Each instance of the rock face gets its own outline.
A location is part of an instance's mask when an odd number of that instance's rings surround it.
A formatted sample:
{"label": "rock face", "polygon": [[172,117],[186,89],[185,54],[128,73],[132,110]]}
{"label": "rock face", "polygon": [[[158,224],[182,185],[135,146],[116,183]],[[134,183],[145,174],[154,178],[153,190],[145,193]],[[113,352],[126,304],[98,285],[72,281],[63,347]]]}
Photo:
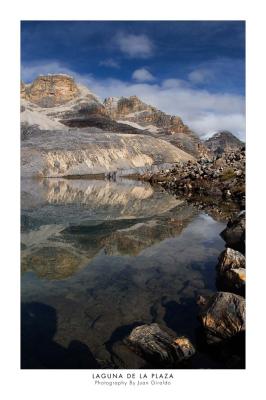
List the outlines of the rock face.
{"label": "rock face", "polygon": [[238,250],[243,253],[245,253],[245,211],[241,211],[240,213],[231,219],[229,221],[226,228],[221,234],[222,237],[225,241],[228,247]]}
{"label": "rock face", "polygon": [[180,362],[189,358],[195,354],[195,350],[189,339],[182,337],[175,338],[174,336],[170,336],[167,332],[161,329],[158,324],[154,323],[135,327],[128,338],[128,342],[131,348],[149,362],[153,363],[155,365],[167,367],[173,367]]}
{"label": "rock face", "polygon": [[245,331],[245,299],[242,297],[232,293],[224,292],[218,292],[210,298],[203,307],[203,310],[199,316],[201,322],[206,334],[206,339],[209,344],[222,342],[241,334]]}
{"label": "rock face", "polygon": [[217,266],[217,269],[221,282],[230,290],[242,293],[244,291],[246,278],[245,261],[245,257],[239,252],[230,248],[228,248],[222,252],[219,258],[219,262]]}
{"label": "rock face", "polygon": [[75,98],[79,95],[79,90],[73,78],[67,75],[59,74],[57,75],[40,76],[34,80],[32,84],[28,85],[22,84],[21,89],[21,97],[34,103],[42,107],[52,107],[63,104]]}
{"label": "rock face", "polygon": [[244,145],[245,144],[241,141],[235,136],[230,132],[226,131],[222,131],[215,134],[210,138],[205,141],[205,146],[209,149],[214,153],[217,154],[221,154],[225,152],[230,152],[235,151],[241,149]]}
{"label": "rock face", "polygon": [[[40,76],[31,84],[21,83],[21,114],[22,148],[22,176],[59,177],[72,175],[105,174],[127,171],[129,173],[134,173],[140,170],[145,171],[149,168],[157,170],[159,165],[170,164],[181,161],[194,161],[194,157],[178,148],[167,141],[140,126],[135,127],[123,121],[118,121],[113,118],[115,114],[111,112],[108,102],[102,103],[99,98],[86,87],[76,84],[73,78],[67,75],[59,74],[55,75]],[[147,106],[135,97],[132,102],[127,105],[122,102],[121,113],[126,113],[130,108],[141,109]],[[156,114],[159,122],[159,114],[179,131],[179,126],[183,126],[178,117],[168,117],[156,110],[151,112]],[[154,108],[148,106],[151,111]]]}
{"label": "rock face", "polygon": [[191,132],[187,126],[182,121],[180,117],[168,115],[153,107],[144,103],[136,96],[132,96],[128,98],[123,97],[118,99],[114,98],[109,98],[105,99],[104,104],[111,118],[139,124],[143,130],[143,127],[152,132],[158,132],[162,128],[166,134],[171,134],[184,132],[189,133]]}
{"label": "rock face", "polygon": [[110,172],[116,172],[118,175],[127,172],[129,173],[136,170],[143,171],[156,165],[191,159],[193,161],[193,157],[179,149],[164,141],[150,136],[138,135],[127,135],[104,132],[96,134],[76,130],[72,132],[58,131],[49,131],[28,135],[26,139],[22,142],[21,159],[22,165],[21,171],[22,177],[64,177],[85,175],[92,174],[106,174]]}
{"label": "rock face", "polygon": [[208,154],[208,150],[196,135],[185,125],[180,117],[168,115],[152,106],[148,105],[143,102],[136,96],[126,97],[117,98],[112,97],[105,99],[104,104],[109,116],[119,122],[123,122],[136,128],[147,131],[166,140],[185,151],[196,156],[206,154]]}

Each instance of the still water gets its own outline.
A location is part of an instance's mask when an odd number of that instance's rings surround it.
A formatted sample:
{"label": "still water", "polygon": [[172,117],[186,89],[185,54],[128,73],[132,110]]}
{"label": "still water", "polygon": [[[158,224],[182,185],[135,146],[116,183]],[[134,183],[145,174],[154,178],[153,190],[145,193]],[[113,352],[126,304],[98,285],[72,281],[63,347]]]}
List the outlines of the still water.
{"label": "still water", "polygon": [[[197,333],[199,329],[196,300],[198,295],[209,295],[216,291],[215,282],[215,267],[218,256],[225,246],[219,235],[226,223],[217,221],[183,201],[146,183],[123,180],[119,182],[84,180],[47,179],[42,181],[22,180],[21,286],[22,308],[21,316],[22,326],[22,368],[138,368],[151,367],[127,348],[123,341],[135,326],[145,323],[155,322],[177,334],[186,334],[197,347]],[[220,361],[201,348],[195,357],[187,363],[186,368],[216,368],[227,367]]]}

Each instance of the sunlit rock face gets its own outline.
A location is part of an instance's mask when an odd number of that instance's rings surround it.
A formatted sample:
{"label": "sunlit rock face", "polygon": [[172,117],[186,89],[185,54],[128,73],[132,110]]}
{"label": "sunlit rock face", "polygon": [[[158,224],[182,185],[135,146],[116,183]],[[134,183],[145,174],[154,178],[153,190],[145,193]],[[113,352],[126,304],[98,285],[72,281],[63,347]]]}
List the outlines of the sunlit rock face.
{"label": "sunlit rock face", "polygon": [[79,131],[72,132],[58,131],[48,131],[42,134],[31,135],[22,141],[21,160],[22,164],[21,173],[23,177],[59,177],[75,175],[81,175],[114,172],[118,172],[124,170],[132,170],[148,168],[155,164],[173,163],[181,161],[193,160],[193,157],[179,149],[164,141],[150,136],[140,135],[125,135],[112,133],[100,133],[96,134]]}
{"label": "sunlit rock face", "polygon": [[73,78],[67,75],[57,74],[59,75],[54,75],[40,76],[34,80],[32,84],[28,85],[22,85],[21,92],[21,96],[25,99],[30,101],[42,107],[52,107],[63,104],[77,97],[79,93],[79,90]]}
{"label": "sunlit rock face", "polygon": [[126,124],[121,124],[110,118],[107,107],[87,88],[76,84],[73,78],[66,75],[39,76],[32,84],[21,83],[21,99],[22,148],[21,157],[22,167],[21,171],[23,177],[58,177],[78,175],[117,173],[143,171],[151,166],[186,161],[194,157],[164,141]]}
{"label": "sunlit rock face", "polygon": [[123,97],[119,98],[113,97],[105,98],[104,105],[111,118],[115,119],[119,122],[123,122],[136,128],[147,131],[156,136],[163,138],[181,149],[196,156],[203,155],[207,155],[209,151],[200,140],[198,136],[191,131],[188,126],[183,123],[182,119],[178,116],[171,116],[143,102],[136,96],[132,96],[127,98]]}
{"label": "sunlit rock face", "polygon": [[169,129],[168,133],[171,134],[175,132],[188,132],[189,128],[185,125],[183,123],[180,117],[167,115],[154,107],[148,105],[143,102],[136,96],[132,96],[128,98],[123,97],[116,99],[118,98],[109,98],[105,99],[104,104],[110,116],[114,119],[128,120],[130,122],[135,122],[140,124],[140,126],[152,131],[157,132],[161,128]]}
{"label": "sunlit rock face", "polygon": [[103,131],[130,134],[143,134],[164,140],[184,151],[195,156],[203,155],[208,151],[197,135],[192,132],[183,122],[179,116],[171,116],[143,102],[136,96],[116,98],[108,98],[103,102],[88,88],[79,84],[70,76],[62,74],[37,77],[31,84],[21,83],[21,124],[37,127],[42,130],[65,130],[83,128],[94,128]]}
{"label": "sunlit rock face", "polygon": [[66,125],[60,122],[60,120],[66,120],[78,118],[88,115],[95,114],[105,115],[105,109],[97,96],[86,87],[76,83],[72,77],[65,75],[49,75],[38,77],[32,84],[27,84],[21,83],[21,123],[31,126],[35,126],[42,130],[69,129]]}

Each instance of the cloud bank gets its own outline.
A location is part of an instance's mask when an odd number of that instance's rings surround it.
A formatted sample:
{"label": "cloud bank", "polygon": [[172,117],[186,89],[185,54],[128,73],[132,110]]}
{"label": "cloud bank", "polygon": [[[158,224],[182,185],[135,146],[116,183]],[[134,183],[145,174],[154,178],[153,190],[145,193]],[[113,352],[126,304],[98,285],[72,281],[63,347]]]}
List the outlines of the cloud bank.
{"label": "cloud bank", "polygon": [[166,79],[158,83],[146,79],[145,81],[134,78],[136,81],[124,81],[117,79],[108,78],[104,79],[98,79],[91,74],[81,75],[61,64],[55,61],[48,63],[43,63],[27,65],[23,65],[21,70],[22,74],[22,79],[27,82],[31,81],[40,74],[55,73],[66,73],[74,76],[76,80],[86,85],[100,97],[103,99],[110,96],[127,96],[136,95],[145,102],[152,105],[169,114],[175,115],[179,115],[187,125],[201,137],[207,137],[220,130],[228,130],[243,140],[245,139],[245,101],[243,96],[227,93],[215,93],[194,87],[191,77],[186,80],[181,80],[174,78]]}

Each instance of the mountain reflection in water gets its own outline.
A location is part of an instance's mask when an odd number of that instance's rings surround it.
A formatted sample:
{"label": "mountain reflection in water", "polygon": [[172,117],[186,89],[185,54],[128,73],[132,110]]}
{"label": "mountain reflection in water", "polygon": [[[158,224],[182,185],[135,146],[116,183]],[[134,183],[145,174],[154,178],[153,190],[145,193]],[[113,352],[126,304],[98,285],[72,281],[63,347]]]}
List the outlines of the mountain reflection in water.
{"label": "mountain reflection in water", "polygon": [[[27,368],[93,368],[98,365],[102,368],[141,368],[145,366],[145,362],[126,347],[123,340],[133,327],[141,323],[156,322],[180,334],[186,334],[195,342],[198,324],[195,299],[198,294],[207,295],[215,291],[215,267],[218,256],[225,244],[218,234],[225,228],[223,223],[217,222],[191,205],[145,183],[124,180],[120,182],[77,180],[47,179],[42,181],[22,180],[22,301],[23,305],[22,320],[22,367]],[[47,320],[52,316],[53,333],[44,338],[39,337],[43,321],[42,312]],[[49,350],[50,358],[44,350],[45,357],[28,343],[39,342]],[[84,362],[84,357],[74,355],[76,348],[79,353],[83,345],[93,363]],[[218,362],[203,359],[201,367],[222,367]],[[51,359],[58,359],[55,367]]]}

